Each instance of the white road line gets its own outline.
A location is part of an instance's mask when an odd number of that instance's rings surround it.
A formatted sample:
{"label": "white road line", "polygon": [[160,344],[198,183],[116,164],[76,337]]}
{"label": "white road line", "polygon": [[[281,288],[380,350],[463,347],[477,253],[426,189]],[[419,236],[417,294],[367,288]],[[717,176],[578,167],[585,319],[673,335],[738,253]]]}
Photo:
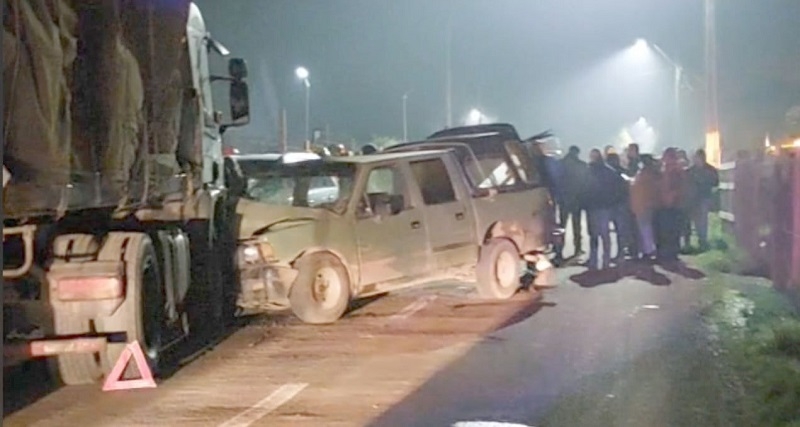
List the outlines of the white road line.
{"label": "white road line", "polygon": [[501,422],[483,421],[467,421],[463,422],[458,422],[452,425],[452,427],[534,427],[522,424]]}
{"label": "white road line", "polygon": [[424,308],[438,297],[435,295],[428,295],[430,296],[421,297],[401,310],[400,312],[392,316],[388,319],[388,323],[393,323],[405,320],[406,319]]}
{"label": "white road line", "polygon": [[291,383],[289,384],[284,384],[268,396],[255,404],[248,409],[242,412],[225,422],[219,425],[219,427],[247,427],[286,403],[308,386],[308,383]]}

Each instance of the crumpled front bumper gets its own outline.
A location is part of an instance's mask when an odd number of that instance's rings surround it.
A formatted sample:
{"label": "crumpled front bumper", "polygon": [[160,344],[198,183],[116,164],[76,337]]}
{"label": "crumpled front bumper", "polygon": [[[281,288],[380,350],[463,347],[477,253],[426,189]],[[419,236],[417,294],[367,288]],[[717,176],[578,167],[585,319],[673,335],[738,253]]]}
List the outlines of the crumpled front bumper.
{"label": "crumpled front bumper", "polygon": [[277,263],[265,263],[239,265],[240,291],[237,300],[237,306],[245,312],[287,308],[289,304],[289,292],[298,272],[290,266]]}

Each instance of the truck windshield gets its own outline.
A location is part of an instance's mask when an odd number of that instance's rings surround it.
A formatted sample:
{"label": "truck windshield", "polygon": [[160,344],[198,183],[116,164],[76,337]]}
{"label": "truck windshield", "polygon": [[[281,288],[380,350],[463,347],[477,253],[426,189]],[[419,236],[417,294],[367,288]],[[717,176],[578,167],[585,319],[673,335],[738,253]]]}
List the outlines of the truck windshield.
{"label": "truck windshield", "polygon": [[351,196],[355,170],[351,165],[326,163],[314,161],[288,165],[275,162],[265,161],[261,162],[244,162],[240,165],[246,182],[245,197],[265,204],[329,209],[333,211],[340,212],[344,210]]}

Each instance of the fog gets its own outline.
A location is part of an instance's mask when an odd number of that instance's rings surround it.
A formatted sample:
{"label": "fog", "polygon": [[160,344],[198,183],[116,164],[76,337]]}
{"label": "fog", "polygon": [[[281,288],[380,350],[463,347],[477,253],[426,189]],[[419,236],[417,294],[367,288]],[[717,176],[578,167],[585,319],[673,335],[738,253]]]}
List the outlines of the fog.
{"label": "fog", "polygon": [[[249,62],[253,121],[248,127],[231,131],[229,138],[236,143],[267,147],[277,141],[280,109],[287,111],[289,143],[298,148],[305,135],[304,88],[293,72],[301,64],[311,72],[311,128],[327,129],[335,140],[366,142],[375,136],[402,137],[402,97],[407,93],[409,139],[421,138],[446,126],[446,71],[449,31],[452,78],[452,124],[463,124],[472,109],[478,109],[488,118],[514,124],[524,136],[551,128],[563,143],[589,148],[619,141],[624,129],[645,118],[654,145],[670,144],[690,148],[702,146],[704,99],[704,8],[700,0],[394,0],[237,0],[231,3],[214,0],[198,0],[212,35]],[[800,4],[795,0],[728,0],[717,2],[719,93],[719,116],[725,144],[747,144],[760,135],[785,133],[785,112],[800,101]],[[643,55],[631,47],[639,37],[660,48],[671,60],[652,49]],[[676,107],[674,67],[670,60],[680,65],[684,72]]]}

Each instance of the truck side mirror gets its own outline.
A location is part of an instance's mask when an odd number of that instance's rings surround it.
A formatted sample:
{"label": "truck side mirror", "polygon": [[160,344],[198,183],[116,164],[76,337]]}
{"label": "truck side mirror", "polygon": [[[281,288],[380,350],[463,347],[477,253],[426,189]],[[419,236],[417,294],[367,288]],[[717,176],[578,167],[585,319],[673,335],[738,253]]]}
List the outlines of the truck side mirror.
{"label": "truck side mirror", "polygon": [[241,58],[231,58],[228,63],[228,68],[229,74],[233,79],[238,80],[242,80],[248,77],[248,71],[246,61]]}
{"label": "truck side mirror", "polygon": [[249,89],[247,83],[238,80],[230,82],[230,95],[229,95],[231,114],[231,119],[235,125],[242,125],[248,123],[250,114],[249,107]]}

